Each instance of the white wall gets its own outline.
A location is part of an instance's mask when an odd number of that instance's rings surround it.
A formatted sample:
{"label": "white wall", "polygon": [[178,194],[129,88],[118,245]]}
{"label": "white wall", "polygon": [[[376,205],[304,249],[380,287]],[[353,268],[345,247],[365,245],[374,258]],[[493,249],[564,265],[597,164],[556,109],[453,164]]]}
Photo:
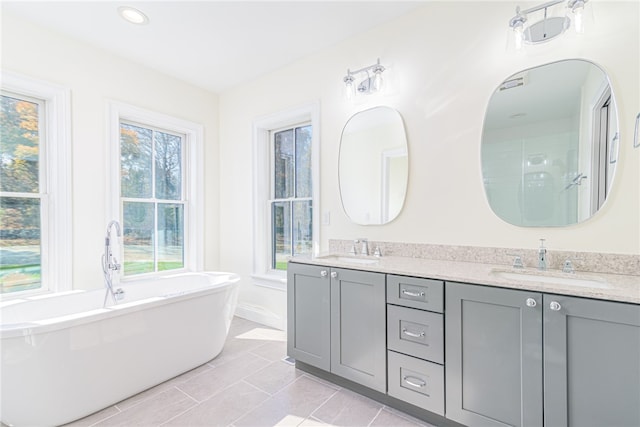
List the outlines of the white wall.
{"label": "white wall", "polygon": [[[285,314],[285,293],[254,286],[249,278],[252,264],[250,243],[251,239],[251,123],[255,118],[316,100],[321,102],[321,210],[331,213],[331,225],[321,227],[320,244],[326,250],[329,238],[349,239],[361,236],[376,240],[461,245],[536,248],[539,238],[547,238],[548,249],[640,254],[640,149],[632,150],[634,117],[640,111],[639,2],[595,1],[587,3],[594,9],[595,22],[582,36],[569,33],[554,41],[529,48],[525,53],[507,52],[507,22],[514,14],[517,2],[432,2],[408,15],[220,95],[220,140],[221,204],[220,257],[222,269],[238,272],[244,277],[240,303],[246,307],[259,307],[282,321]],[[480,140],[485,109],[492,92],[504,78],[524,69],[567,58],[583,58],[599,64],[610,76],[619,111],[621,143],[616,181],[607,203],[592,219],[580,224],[563,228],[520,228],[505,223],[495,216],[485,200],[480,169]],[[408,194],[404,209],[396,220],[385,226],[356,226],[342,212],[337,181],[338,148],[342,127],[352,114],[373,104],[389,105],[400,112],[406,123],[410,157]],[[342,100],[342,79],[348,68],[355,69],[374,63],[379,56],[395,82],[391,93],[353,106]]]}
{"label": "white wall", "polygon": [[204,128],[205,176],[205,228],[202,232],[205,239],[205,269],[218,269],[218,223],[219,213],[218,170],[218,99],[216,95],[144,67],[27,22],[3,10],[2,17],[2,69],[68,87],[71,91],[72,129],[73,234],[73,280],[75,289],[85,289],[104,286],[100,266],[106,225],[111,218],[107,218],[107,168],[106,109],[108,99],[124,102],[146,109],[202,124]]}

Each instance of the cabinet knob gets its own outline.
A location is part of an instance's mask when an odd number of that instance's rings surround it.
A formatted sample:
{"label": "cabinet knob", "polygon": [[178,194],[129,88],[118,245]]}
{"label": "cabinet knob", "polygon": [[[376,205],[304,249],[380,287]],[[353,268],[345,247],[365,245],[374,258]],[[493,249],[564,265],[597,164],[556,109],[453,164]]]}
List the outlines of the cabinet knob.
{"label": "cabinet knob", "polygon": [[331,273],[331,278],[337,278],[338,274],[337,272],[333,271]]}
{"label": "cabinet knob", "polygon": [[549,306],[550,309],[554,311],[558,311],[562,309],[561,304],[555,301],[552,301]]}
{"label": "cabinet knob", "polygon": [[323,270],[320,272],[320,276],[322,277],[326,277],[328,274],[329,273],[325,270]]}
{"label": "cabinet knob", "polygon": [[531,298],[527,298],[526,303],[527,306],[530,307],[536,307],[537,303],[535,299]]}

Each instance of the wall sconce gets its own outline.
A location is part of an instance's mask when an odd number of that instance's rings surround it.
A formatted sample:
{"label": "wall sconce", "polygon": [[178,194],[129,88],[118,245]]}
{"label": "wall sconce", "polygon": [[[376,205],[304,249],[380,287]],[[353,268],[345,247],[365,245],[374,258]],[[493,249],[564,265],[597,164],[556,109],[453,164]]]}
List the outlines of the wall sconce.
{"label": "wall sconce", "polygon": [[[523,42],[530,44],[536,44],[548,41],[557,37],[566,31],[571,25],[571,15],[573,18],[574,30],[578,33],[584,32],[584,23],[583,14],[585,5],[588,0],[553,0],[522,11],[519,6],[516,9],[516,14],[509,22],[509,26],[513,31],[514,42],[516,49],[522,49]],[[566,12],[564,16],[548,16],[548,8],[564,2],[566,1]],[[543,19],[536,22],[528,26],[524,26],[528,20],[528,15],[541,10],[545,11]]]}
{"label": "wall sconce", "polygon": [[[352,99],[356,92],[362,94],[369,94],[379,92],[383,86],[383,81],[382,74],[385,70],[385,67],[380,64],[380,59],[378,58],[375,64],[353,71],[349,69],[347,70],[347,74],[343,79],[344,84],[345,82],[344,94],[347,99]],[[366,73],[366,78],[358,82],[356,80],[357,74],[363,74]]]}

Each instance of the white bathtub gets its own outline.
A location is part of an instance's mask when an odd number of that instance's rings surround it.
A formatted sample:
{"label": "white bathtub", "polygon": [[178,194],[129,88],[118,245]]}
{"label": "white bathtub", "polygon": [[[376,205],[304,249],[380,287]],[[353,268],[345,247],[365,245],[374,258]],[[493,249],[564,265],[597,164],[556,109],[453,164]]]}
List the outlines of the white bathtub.
{"label": "white bathtub", "polygon": [[103,309],[104,290],[71,292],[49,296],[7,301],[0,304],[1,367],[0,420],[5,424],[19,426],[50,426],[63,424],[81,418],[209,361],[222,351],[236,304],[238,275],[208,272],[179,274],[121,285],[125,293],[124,299],[114,306],[110,298]]}

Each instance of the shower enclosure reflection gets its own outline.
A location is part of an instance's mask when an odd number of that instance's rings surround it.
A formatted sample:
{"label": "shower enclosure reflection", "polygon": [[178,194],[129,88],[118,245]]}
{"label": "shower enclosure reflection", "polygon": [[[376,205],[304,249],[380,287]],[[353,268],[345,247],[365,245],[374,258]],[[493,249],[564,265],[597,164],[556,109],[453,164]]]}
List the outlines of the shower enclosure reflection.
{"label": "shower enclosure reflection", "polygon": [[566,60],[533,68],[511,76],[496,89],[488,105],[484,123],[481,150],[482,170],[485,190],[489,203],[496,214],[505,221],[518,226],[564,226],[587,220],[602,206],[611,188],[618,154],[618,123],[615,102],[607,75],[595,64],[581,60]]}

